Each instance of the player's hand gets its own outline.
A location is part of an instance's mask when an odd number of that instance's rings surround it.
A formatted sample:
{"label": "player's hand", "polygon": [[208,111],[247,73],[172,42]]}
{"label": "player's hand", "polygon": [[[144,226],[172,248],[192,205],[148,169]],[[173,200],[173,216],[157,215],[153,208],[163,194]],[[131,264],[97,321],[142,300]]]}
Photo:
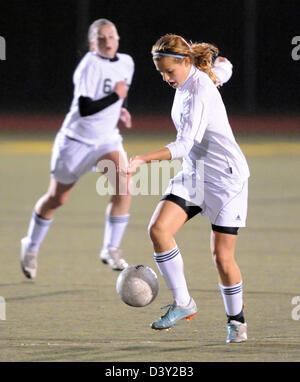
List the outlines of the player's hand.
{"label": "player's hand", "polygon": [[120,81],[118,82],[117,82],[114,88],[114,93],[115,91],[118,95],[120,99],[123,99],[127,97],[128,90],[126,81]]}
{"label": "player's hand", "polygon": [[126,108],[121,108],[120,119],[120,120],[124,125],[127,128],[131,128],[132,126],[132,122],[131,115]]}
{"label": "player's hand", "polygon": [[127,170],[127,174],[131,174],[135,173],[137,169],[141,164],[145,163],[145,161],[139,156],[135,156],[130,158],[129,165]]}

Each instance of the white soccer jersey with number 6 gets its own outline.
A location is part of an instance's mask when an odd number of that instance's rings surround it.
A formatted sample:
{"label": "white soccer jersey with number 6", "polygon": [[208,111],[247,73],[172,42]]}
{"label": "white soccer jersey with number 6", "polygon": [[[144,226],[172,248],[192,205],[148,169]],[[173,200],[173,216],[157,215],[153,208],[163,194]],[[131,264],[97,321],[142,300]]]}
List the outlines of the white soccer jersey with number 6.
{"label": "white soccer jersey with number 6", "polygon": [[124,100],[121,99],[100,111],[92,115],[82,117],[79,112],[78,100],[80,96],[88,97],[94,100],[100,99],[112,93],[117,82],[125,80],[130,87],[134,71],[134,63],[132,58],[128,54],[117,53],[116,58],[112,60],[104,58],[92,52],[88,52],[79,63],[73,75],[74,89],[74,97],[69,112],[66,116],[62,126],[62,131],[69,136],[89,144],[98,144],[105,143],[108,139],[113,138],[115,134],[119,134],[119,130],[117,126],[122,105]]}

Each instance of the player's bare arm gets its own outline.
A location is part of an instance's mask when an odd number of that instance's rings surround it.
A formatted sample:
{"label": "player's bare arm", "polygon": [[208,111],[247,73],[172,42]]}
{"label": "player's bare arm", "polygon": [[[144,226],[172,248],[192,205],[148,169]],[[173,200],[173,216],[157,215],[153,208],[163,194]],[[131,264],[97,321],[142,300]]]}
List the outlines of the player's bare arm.
{"label": "player's bare arm", "polygon": [[132,126],[132,120],[130,112],[125,108],[123,108],[125,107],[121,108],[120,116],[120,120],[124,125],[127,128],[131,128]]}
{"label": "player's bare arm", "polygon": [[169,160],[171,159],[171,154],[169,149],[165,147],[156,151],[152,152],[142,155],[133,156],[130,160],[128,171],[129,174],[134,173],[139,166],[144,163],[148,163],[152,161],[156,161]]}

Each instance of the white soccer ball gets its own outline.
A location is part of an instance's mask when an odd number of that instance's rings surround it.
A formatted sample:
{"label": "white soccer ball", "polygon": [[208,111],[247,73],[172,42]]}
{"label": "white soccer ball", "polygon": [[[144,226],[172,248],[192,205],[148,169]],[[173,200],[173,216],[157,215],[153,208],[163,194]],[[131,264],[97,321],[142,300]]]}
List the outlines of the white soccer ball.
{"label": "white soccer ball", "polygon": [[117,281],[116,286],[117,293],[121,300],[128,305],[135,307],[143,307],[149,304],[154,300],[158,293],[159,287],[158,279],[156,274],[150,267],[142,265],[130,265],[123,270],[118,277]]}

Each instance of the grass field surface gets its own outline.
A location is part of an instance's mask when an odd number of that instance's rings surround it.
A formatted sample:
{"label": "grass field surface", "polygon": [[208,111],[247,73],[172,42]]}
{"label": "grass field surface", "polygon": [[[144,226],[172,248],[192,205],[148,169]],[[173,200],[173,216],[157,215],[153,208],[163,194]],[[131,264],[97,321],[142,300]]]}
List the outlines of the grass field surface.
{"label": "grass field surface", "polygon": [[[245,313],[248,324],[248,343],[226,345],[225,313],[209,248],[210,224],[204,217],[194,217],[179,233],[176,238],[184,259],[186,276],[191,293],[198,306],[198,317],[190,322],[182,320],[169,332],[158,332],[151,330],[149,324],[164,312],[159,308],[173,301],[159,273],[160,290],[155,302],[144,308],[132,308],[121,302],[116,293],[115,285],[118,274],[100,262],[98,256],[102,241],[104,225],[104,211],[109,196],[100,197],[95,190],[99,173],[89,173],[80,180],[66,205],[56,212],[54,223],[40,249],[38,274],[35,281],[26,280],[20,270],[19,257],[20,239],[25,236],[33,205],[47,188],[49,176],[49,163],[53,137],[24,137],[20,139],[6,134],[0,137],[1,202],[0,207],[1,230],[0,251],[1,260],[0,275],[0,294],[5,300],[6,320],[0,320],[0,361],[51,362],[71,361],[114,362],[183,362],[243,361],[270,362],[300,361],[300,310],[292,301],[295,296],[300,296],[300,237],[300,139],[287,137],[255,139],[244,136],[238,139],[247,158],[251,171],[247,228],[240,230],[236,256],[243,275],[244,287]],[[153,251],[147,232],[147,225],[160,196],[137,196],[133,199],[130,222],[122,244],[126,260],[131,264],[146,264],[158,273],[153,257]],[[141,135],[125,139],[124,144],[129,156],[158,148],[169,142],[169,136],[162,136],[158,139]]]}

